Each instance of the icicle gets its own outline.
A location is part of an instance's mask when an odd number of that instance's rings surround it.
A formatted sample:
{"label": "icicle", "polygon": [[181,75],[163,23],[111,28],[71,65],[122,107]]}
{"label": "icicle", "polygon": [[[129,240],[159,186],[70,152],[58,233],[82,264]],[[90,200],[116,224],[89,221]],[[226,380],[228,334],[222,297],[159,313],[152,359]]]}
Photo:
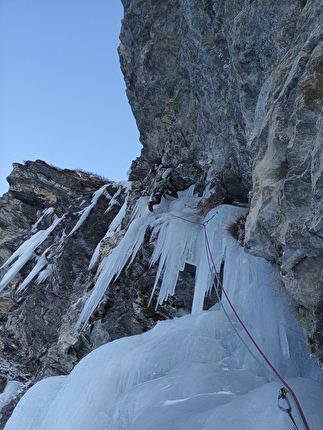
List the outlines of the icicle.
{"label": "icicle", "polygon": [[49,264],[45,269],[40,272],[36,280],[36,284],[38,285],[45,281],[47,279],[52,275],[53,271],[53,265],[51,264]]}
{"label": "icicle", "polygon": [[102,241],[107,238],[113,236],[113,234],[121,229],[121,224],[125,216],[128,202],[129,195],[131,188],[131,183],[127,184],[126,182],[126,188],[119,186],[118,190],[114,196],[110,200],[108,208],[106,211],[107,213],[117,202],[116,197],[120,194],[121,190],[125,190],[126,196],[123,204],[121,208],[118,213],[109,226],[108,230],[104,236],[100,241],[96,247],[89,263],[88,270],[91,270],[96,263],[99,257],[100,253],[100,249]]}
{"label": "icicle", "polygon": [[87,322],[90,316],[102,298],[105,291],[108,287],[112,280],[117,278],[126,264],[130,260],[130,265],[143,242],[147,226],[141,219],[135,219],[129,227],[127,232],[122,240],[116,248],[106,257],[102,261],[99,267],[97,280],[91,295],[86,302],[81,314],[75,326],[75,330],[77,330]]}
{"label": "icicle", "polygon": [[51,208],[48,208],[43,211],[41,216],[33,226],[32,225],[31,233],[35,233],[37,230],[39,223],[45,218],[49,215],[50,215],[54,212],[54,208],[53,207],[49,207]]}
{"label": "icicle", "polygon": [[195,284],[194,289],[194,293],[192,307],[192,313],[196,314],[200,312],[203,308],[204,299],[206,291],[209,290],[210,286],[212,283],[214,275],[213,275],[209,265],[205,264],[208,260],[207,252],[205,247],[204,238],[200,236],[198,246],[200,250],[199,256],[199,260],[196,265],[197,266]]}
{"label": "icicle", "polygon": [[36,233],[30,238],[23,243],[11,256],[3,265],[1,268],[8,266],[11,262],[17,258],[17,261],[13,264],[5,275],[2,279],[0,283],[0,291],[2,291],[16,275],[25,264],[29,261],[32,256],[34,252],[56,227],[65,217],[66,215],[65,213],[62,217],[58,218],[57,217],[51,226],[45,230],[41,230]]}
{"label": "icicle", "polygon": [[122,220],[124,219],[126,212],[128,202],[129,194],[131,190],[131,182],[125,189],[120,186],[117,192],[113,197],[110,202],[107,211],[114,205],[117,203],[119,204],[116,199],[116,198],[121,192],[121,190],[124,190],[126,194],[124,202],[116,217],[113,220],[110,225],[108,229],[107,235],[119,231],[121,227]]}
{"label": "icicle", "polygon": [[[240,251],[235,243],[229,238],[225,231],[226,227],[231,220],[237,218],[237,213],[241,213],[241,209],[237,212],[237,208],[227,205],[222,205],[211,210],[206,216],[204,220],[206,231],[203,231],[203,238],[201,238],[201,243],[202,247],[198,264],[197,265],[196,279],[192,309],[192,313],[199,313],[203,308],[204,297],[211,289],[216,276],[215,273],[215,268],[218,274],[220,273],[221,263],[226,260],[227,247],[228,243],[235,248],[235,251]],[[210,259],[210,256],[207,251],[205,239],[205,233],[206,233],[212,253],[213,263]],[[241,249],[242,253],[244,254],[242,247]]]}
{"label": "icicle", "polygon": [[9,380],[6,385],[4,390],[0,393],[0,417],[2,417],[2,409],[7,405],[16,397],[18,393],[22,391],[24,387],[24,383],[17,381],[13,381]]}
{"label": "icicle", "polygon": [[131,213],[130,223],[135,219],[145,215],[146,213],[146,217],[148,215],[147,210],[147,206],[148,198],[146,197],[142,197],[138,199],[133,210],[132,215]]}
{"label": "icicle", "polygon": [[117,198],[121,193],[123,191],[125,192],[126,196],[125,200],[127,200],[129,196],[130,191],[131,191],[132,184],[133,183],[129,182],[121,181],[123,182],[119,182],[112,185],[115,187],[119,187],[118,188],[116,192],[112,197],[110,195],[110,199],[108,207],[105,213],[109,212],[109,211],[113,206],[118,205],[120,206],[120,204],[117,199]]}
{"label": "icicle", "polygon": [[29,274],[24,280],[17,290],[18,293],[24,290],[28,285],[48,263],[46,257],[46,255],[51,248],[52,247],[48,247],[42,254],[38,259],[36,264],[33,268]]}
{"label": "icicle", "polygon": [[90,271],[96,263],[99,257],[100,253],[100,250],[102,239],[97,245],[92,255],[90,262],[88,266],[88,270]]}
{"label": "icicle", "polygon": [[[155,250],[151,258],[151,265],[160,260],[154,290],[161,275],[163,279],[157,303],[162,303],[162,301],[175,291],[179,271],[184,269],[185,263],[196,264],[197,259],[199,242],[198,238],[202,230],[199,224],[201,218],[196,215],[193,208],[188,204],[196,205],[198,199],[192,196],[193,187],[187,192],[183,192],[180,199],[162,200],[152,215],[147,208],[147,197],[143,197],[138,200],[131,217],[132,221],[124,237],[119,244],[101,263],[98,269],[96,282],[91,295],[88,299],[75,326],[76,331],[87,322],[90,316],[102,298],[105,291],[113,280],[117,279],[126,264],[130,265],[134,259],[144,240],[145,232],[149,226],[152,230],[151,240],[156,240]],[[177,217],[184,214],[188,222]]]}
{"label": "icicle", "polygon": [[184,221],[180,219],[170,217],[168,221],[163,223],[157,231],[154,231],[154,235],[158,234],[158,238],[151,260],[150,267],[159,259],[159,266],[152,293],[151,299],[161,275],[163,272],[163,279],[160,290],[157,304],[161,304],[168,296],[174,294],[179,272],[184,269],[185,263],[196,265],[196,245],[201,228],[201,226],[193,224],[188,224]]}
{"label": "icicle", "polygon": [[97,202],[99,198],[104,192],[108,186],[110,184],[104,184],[100,189],[95,192],[94,193],[91,202],[91,204],[78,213],[82,214],[81,215],[78,221],[74,227],[71,231],[68,236],[71,236],[84,222],[87,218],[90,212]]}

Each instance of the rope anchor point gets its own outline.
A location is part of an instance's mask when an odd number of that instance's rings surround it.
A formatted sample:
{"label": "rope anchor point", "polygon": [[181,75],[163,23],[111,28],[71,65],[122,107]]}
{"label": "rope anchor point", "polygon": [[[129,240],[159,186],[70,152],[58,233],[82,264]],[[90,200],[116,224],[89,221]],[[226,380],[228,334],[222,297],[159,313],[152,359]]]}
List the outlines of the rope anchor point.
{"label": "rope anchor point", "polygon": [[[279,391],[278,399],[277,404],[278,408],[284,412],[286,412],[289,416],[292,422],[294,430],[299,430],[295,421],[291,413],[292,409],[290,402],[287,396],[288,390],[286,387],[282,387]],[[284,400],[286,403],[287,407],[283,407],[280,403],[281,400]]]}

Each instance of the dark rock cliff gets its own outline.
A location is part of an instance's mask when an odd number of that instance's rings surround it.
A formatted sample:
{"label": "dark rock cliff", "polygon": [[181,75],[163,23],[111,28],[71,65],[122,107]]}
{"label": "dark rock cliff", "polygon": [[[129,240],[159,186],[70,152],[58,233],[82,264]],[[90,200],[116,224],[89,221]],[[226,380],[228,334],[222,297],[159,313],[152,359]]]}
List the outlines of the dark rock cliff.
{"label": "dark rock cliff", "polygon": [[[0,343],[0,388],[5,386],[6,380],[17,380],[23,382],[25,388],[36,381],[47,376],[68,373],[81,358],[95,348],[111,340],[148,331],[159,320],[190,312],[195,275],[189,270],[183,272],[178,282],[182,287],[177,294],[156,310],[148,302],[155,279],[156,269],[147,270],[153,247],[147,240],[131,267],[111,285],[83,331],[79,333],[74,333],[74,327],[86,299],[94,286],[97,269],[100,262],[118,243],[126,231],[133,206],[143,190],[139,181],[114,183],[81,171],[62,170],[39,161],[16,164],[8,179],[11,188],[0,200],[0,305],[1,338]],[[14,405],[10,404],[3,409],[0,418],[0,429],[7,419]],[[23,255],[29,255],[11,277],[7,276]],[[115,222],[118,214],[127,208],[119,223]],[[97,261],[90,260],[99,246]],[[19,250],[15,258],[7,265],[7,260]]]}
{"label": "dark rock cliff", "polygon": [[150,175],[156,165],[171,166],[184,187],[194,183],[201,189],[210,184],[215,187],[214,204],[226,200],[249,201],[250,210],[246,223],[244,246],[247,252],[266,258],[279,266],[287,291],[296,300],[301,319],[306,321],[312,352],[322,360],[322,327],[323,199],[323,144],[322,121],[323,92],[323,6],[320,0],[291,0],[280,2],[273,0],[201,0],[194,2],[187,0],[123,0],[125,10],[119,51],[129,99],[137,122],[143,147],[142,154],[133,164],[132,178],[142,175]]}
{"label": "dark rock cliff", "polygon": [[[45,376],[67,373],[89,351],[107,341],[148,330],[159,320],[190,311],[194,273],[188,266],[178,279],[183,287],[156,311],[147,304],[155,276],[155,268],[147,269],[153,245],[147,239],[132,265],[110,287],[82,333],[75,334],[73,327],[94,284],[97,267],[118,243],[126,231],[134,204],[139,196],[150,191],[153,178],[159,166],[173,168],[173,181],[178,189],[185,189],[194,183],[199,194],[208,186],[214,191],[201,212],[224,202],[243,204],[250,209],[239,241],[247,252],[264,257],[279,267],[286,288],[296,304],[295,310],[307,331],[310,353],[323,364],[323,301],[322,278],[323,246],[323,178],[322,112],[323,100],[323,7],[319,0],[216,0],[123,0],[125,13],[121,31],[119,52],[130,104],[137,122],[143,147],[141,156],[133,162],[128,183],[114,183],[84,172],[58,169],[40,161],[16,164],[8,180],[11,188],[0,200],[0,266],[23,244],[38,235],[44,239],[34,248],[30,240],[31,256],[10,281],[3,284],[8,265],[0,271],[3,289],[0,295],[1,338],[0,342],[1,380],[18,378],[27,385]],[[45,266],[26,282],[36,263],[43,261]],[[125,206],[126,211],[120,225],[112,223]],[[91,266],[92,255],[99,245],[98,260]],[[215,301],[211,296],[205,303],[206,308]],[[12,404],[2,418],[4,423]]]}

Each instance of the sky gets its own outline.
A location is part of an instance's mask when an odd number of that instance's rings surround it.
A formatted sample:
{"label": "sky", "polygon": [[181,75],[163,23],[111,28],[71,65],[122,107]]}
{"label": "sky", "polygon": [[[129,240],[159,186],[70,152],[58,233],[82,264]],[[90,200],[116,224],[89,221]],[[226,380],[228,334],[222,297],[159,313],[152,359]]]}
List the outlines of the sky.
{"label": "sky", "polygon": [[0,0],[0,7],[0,195],[9,190],[6,178],[12,170],[12,163],[22,163],[39,159],[60,168],[78,169],[97,174],[114,181],[126,180],[130,164],[140,153],[139,133],[125,91],[125,85],[119,62],[117,50],[123,10],[121,0]]}

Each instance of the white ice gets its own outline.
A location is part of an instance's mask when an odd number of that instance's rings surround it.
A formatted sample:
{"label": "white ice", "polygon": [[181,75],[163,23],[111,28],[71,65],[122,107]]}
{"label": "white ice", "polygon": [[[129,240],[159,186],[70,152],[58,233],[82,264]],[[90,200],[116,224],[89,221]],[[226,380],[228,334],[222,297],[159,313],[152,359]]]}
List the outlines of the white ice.
{"label": "white ice", "polygon": [[43,282],[51,276],[53,272],[53,266],[52,264],[48,264],[45,269],[40,272],[39,273],[38,278],[37,276],[36,283],[37,285]]}
{"label": "white ice", "polygon": [[46,255],[52,247],[48,247],[42,254],[41,256],[37,258],[37,261],[35,265],[31,271],[21,284],[17,290],[18,293],[24,290],[28,285],[39,273],[48,263],[46,256]]}
{"label": "white ice", "polygon": [[11,262],[17,259],[11,266],[7,272],[3,277],[0,283],[0,291],[2,291],[16,275],[20,270],[32,257],[35,251],[45,240],[49,235],[56,227],[65,217],[65,215],[59,218],[56,215],[54,221],[46,230],[39,230],[21,245],[10,257],[2,266],[0,269],[7,267]]}
{"label": "white ice", "polygon": [[[278,382],[268,382],[264,377],[245,367],[242,361],[239,366],[231,358],[236,350],[237,339],[222,310],[214,310],[159,323],[155,328],[145,334],[124,338],[107,344],[95,350],[83,359],[68,376],[48,378],[33,386],[21,400],[4,430],[76,430],[144,430],[154,428],[161,430],[212,430],[217,429],[238,430],[291,430],[292,426],[288,415],[277,408],[278,392],[282,385]],[[323,384],[307,377],[296,370],[287,381],[296,393],[311,430],[322,430],[323,414],[321,406],[323,395]],[[299,428],[303,428],[294,404],[292,411]]]}
{"label": "white ice", "polygon": [[54,212],[54,208],[52,207],[48,207],[50,208],[45,209],[42,214],[41,216],[37,221],[32,227],[31,232],[34,233],[37,231],[39,223],[45,218],[50,215]]}
{"label": "white ice", "polygon": [[[0,285],[1,292],[12,280],[26,263],[34,256],[34,252],[56,227],[65,217],[65,215],[59,218],[55,215],[54,220],[50,227],[44,230],[38,230],[38,226],[43,219],[54,213],[54,208],[50,207],[45,209],[38,220],[32,227],[31,232],[33,235],[20,246],[0,268],[3,269],[10,265],[15,260],[15,261],[1,280]],[[122,181],[110,185],[116,189],[116,193],[112,197],[108,196],[110,199],[107,211],[109,211],[115,204],[119,204],[117,200],[118,195],[123,191],[126,195],[125,201],[118,214],[113,220],[105,237],[118,231],[125,215],[127,202],[131,188],[131,182],[127,181]],[[36,283],[42,283],[51,273],[51,267],[42,271],[47,264],[46,255],[50,248],[47,248],[40,257],[36,257],[36,264],[19,287],[17,291],[22,292],[34,278],[39,274]],[[104,194],[109,184],[105,184],[93,194],[90,205],[80,211],[80,217],[73,229],[69,234],[70,237],[85,221],[93,208],[96,204],[100,196]],[[100,247],[100,242],[97,247],[90,263],[90,268],[94,265],[99,255]],[[57,251],[62,247],[66,238],[65,230],[61,233],[61,238],[57,246]]]}
{"label": "white ice", "polygon": [[[203,220],[194,213],[196,197],[184,194],[178,201],[165,200],[152,215],[147,211],[143,199],[138,202],[131,226],[117,248],[101,263],[93,295],[89,298],[78,324],[79,329],[100,300],[107,286],[134,257],[142,242],[146,227],[150,225],[157,240],[152,262],[159,258],[165,291],[172,291],[183,261],[177,254],[185,255],[185,260],[197,265],[195,304],[195,313],[159,323],[154,329],[141,335],[123,338],[100,347],[85,357],[68,376],[48,378],[35,385],[23,396],[4,430],[148,430],[223,430],[292,430],[292,423],[289,416],[277,407],[278,391],[286,381],[296,394],[311,430],[322,430],[323,414],[323,379],[321,370],[309,357],[304,335],[297,323],[274,267],[262,259],[246,254],[240,246],[225,233],[226,224],[243,210],[226,205],[215,208]],[[201,311],[201,299],[212,286],[215,268],[218,270],[224,260],[223,286],[232,305],[260,348],[282,379],[277,378],[254,347],[234,315],[226,297],[222,296],[223,308],[218,304],[208,311]],[[288,397],[292,405],[292,414],[300,430],[305,428],[290,393]],[[211,256],[206,250],[206,235],[211,249]],[[167,258],[170,252],[173,259]]]}
{"label": "white ice", "polygon": [[8,381],[3,392],[1,393],[0,394],[0,418],[2,417],[1,412],[4,406],[8,405],[14,398],[23,388],[23,384],[21,382],[17,381]]}
{"label": "white ice", "polygon": [[89,265],[88,270],[91,270],[96,263],[100,255],[100,250],[102,241],[107,238],[111,237],[115,233],[119,231],[121,227],[121,224],[125,216],[128,202],[129,194],[131,190],[131,182],[123,182],[121,183],[116,183],[115,186],[119,185],[118,186],[118,190],[111,199],[108,206],[107,210],[104,212],[109,212],[115,204],[120,205],[116,199],[116,198],[121,192],[121,191],[125,192],[125,197],[124,202],[119,211],[109,226],[107,231],[104,237],[100,241],[96,247],[91,258]]}
{"label": "white ice", "polygon": [[96,204],[101,195],[104,194],[105,191],[109,184],[104,184],[101,188],[94,192],[91,201],[90,205],[89,205],[85,208],[79,212],[80,216],[80,217],[76,224],[69,234],[70,237],[74,232],[80,228],[80,227],[85,221],[93,208]]}
{"label": "white ice", "polygon": [[146,226],[138,219],[132,223],[132,228],[127,231],[124,238],[114,250],[113,252],[103,259],[98,269],[97,279],[91,296],[87,300],[75,327],[76,331],[84,325],[100,301],[107,287],[114,278],[119,276],[121,271],[131,256],[134,258],[142,243]]}
{"label": "white ice", "polygon": [[[125,266],[133,261],[144,240],[147,228],[151,226],[153,238],[157,239],[155,251],[152,257],[151,264],[159,260],[158,279],[163,274],[163,281],[158,300],[160,304],[169,294],[173,294],[179,271],[184,269],[185,262],[195,264],[196,254],[199,254],[198,236],[202,231],[202,226],[195,223],[202,222],[201,217],[197,216],[194,209],[198,199],[192,195],[193,187],[186,192],[180,193],[180,199],[176,200],[172,198],[164,199],[152,215],[147,208],[147,198],[143,197],[138,200],[131,218],[131,222],[123,239],[119,244],[100,264],[96,276],[96,282],[91,295],[86,302],[83,310],[74,328],[77,330],[84,326],[92,313],[99,303],[110,283],[117,279]],[[180,215],[184,216],[192,222],[185,222],[176,217]],[[93,261],[97,258],[98,250],[95,250]]]}

